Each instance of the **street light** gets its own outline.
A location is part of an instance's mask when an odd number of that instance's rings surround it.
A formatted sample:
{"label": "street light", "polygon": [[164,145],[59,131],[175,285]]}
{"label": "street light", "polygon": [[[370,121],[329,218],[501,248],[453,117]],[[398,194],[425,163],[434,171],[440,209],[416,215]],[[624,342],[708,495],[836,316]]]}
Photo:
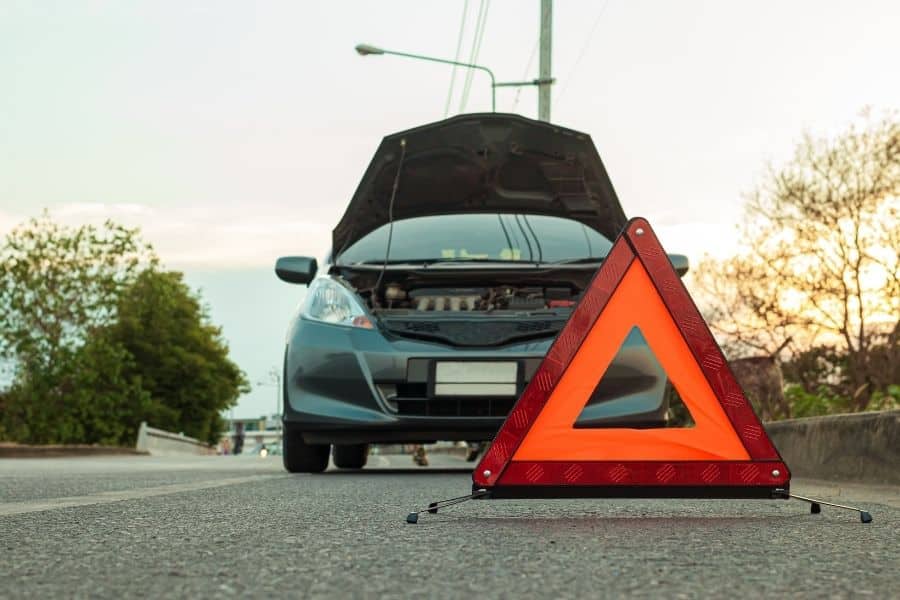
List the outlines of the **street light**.
{"label": "street light", "polygon": [[485,66],[420,55],[387,50],[367,44],[358,44],[355,48],[356,52],[362,56],[373,55],[391,55],[457,66],[484,71],[489,75],[491,82],[492,106],[492,112],[496,112],[496,94],[495,92],[497,87],[516,87],[532,85],[552,84],[555,80],[551,78],[546,80],[538,79],[521,82],[505,82],[497,83],[493,72]]}
{"label": "street light", "polygon": [[355,49],[358,53],[363,56],[368,55],[381,55],[385,53],[382,49],[366,44],[360,44],[355,47]]}
{"label": "street light", "polygon": [[277,367],[273,367],[268,373],[270,380],[268,381],[257,381],[256,386],[269,386],[274,384],[276,391],[276,408],[275,413],[276,419],[280,413],[282,389],[281,378],[281,374]]}

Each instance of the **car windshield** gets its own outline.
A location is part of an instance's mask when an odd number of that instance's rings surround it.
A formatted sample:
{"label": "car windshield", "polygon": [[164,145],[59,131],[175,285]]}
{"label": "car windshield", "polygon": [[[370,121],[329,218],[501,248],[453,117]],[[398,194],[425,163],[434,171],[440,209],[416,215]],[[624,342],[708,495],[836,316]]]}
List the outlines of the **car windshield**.
{"label": "car windshield", "polygon": [[[524,214],[472,213],[411,218],[394,222],[388,263],[457,261],[464,262],[493,261],[516,262],[564,262],[605,257],[613,243],[601,234],[577,221],[558,217]],[[384,225],[362,238],[341,253],[337,260],[339,264],[384,263],[390,226]]]}

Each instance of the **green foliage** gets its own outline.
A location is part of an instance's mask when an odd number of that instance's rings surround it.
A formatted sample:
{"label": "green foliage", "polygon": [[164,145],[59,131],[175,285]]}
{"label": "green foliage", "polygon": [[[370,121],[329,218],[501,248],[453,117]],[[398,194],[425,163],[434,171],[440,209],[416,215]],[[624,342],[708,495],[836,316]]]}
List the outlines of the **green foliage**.
{"label": "green foliage", "polygon": [[[829,386],[821,385],[813,392],[806,391],[801,385],[794,384],[787,386],[785,391],[787,399],[792,405],[794,417],[806,417],[853,412],[855,404],[850,397],[836,394]],[[900,408],[900,385],[889,385],[886,390],[874,392],[868,400],[868,410],[892,410]]]}
{"label": "green foliage", "polygon": [[864,385],[857,385],[851,376],[851,357],[841,348],[834,345],[820,345],[798,353],[782,364],[785,381],[793,382],[786,389],[786,396],[793,409],[793,417],[808,416],[858,411],[860,406],[865,406],[867,410],[887,410],[900,407],[900,386],[889,382],[900,380],[900,366],[891,358],[897,354],[895,337],[885,337],[882,342],[867,349],[867,359],[876,364],[880,364],[879,368]]}
{"label": "green foliage", "polygon": [[8,438],[8,435],[6,431],[6,427],[4,423],[3,415],[7,414],[8,410],[8,406],[9,400],[8,392],[4,391],[0,391],[0,440],[4,440]]}
{"label": "green foliage", "polygon": [[32,219],[9,233],[0,252],[0,355],[11,356],[28,364],[29,369],[47,370],[82,344],[90,330],[113,321],[119,293],[134,281],[140,271],[157,260],[150,247],[142,242],[136,231],[108,221],[100,228],[91,225],[69,228],[53,222],[46,212],[40,217]]}
{"label": "green foliage", "polygon": [[141,392],[139,382],[126,375],[123,370],[130,358],[124,349],[107,341],[101,335],[103,328],[113,321],[120,292],[133,283],[141,269],[157,261],[150,248],[140,240],[137,231],[109,222],[98,228],[90,225],[71,228],[54,223],[46,213],[10,231],[0,251],[0,356],[11,358],[16,370],[12,386],[5,394],[0,421],[0,433],[6,438],[29,443],[75,443],[132,444],[135,414],[147,415],[147,396]]}
{"label": "green foliage", "polygon": [[0,356],[11,357],[16,373],[11,388],[0,394],[0,438],[27,443],[91,443],[117,445],[133,445],[140,421],[214,442],[225,425],[218,413],[231,405],[248,386],[244,375],[230,359],[219,329],[211,325],[198,299],[183,282],[181,273],[157,271],[157,260],[150,247],[141,241],[137,231],[108,222],[100,229],[89,225],[71,229],[52,222],[46,214],[11,231],[0,251]]}
{"label": "green foliage", "polygon": [[802,386],[794,384],[786,387],[785,396],[792,408],[792,417],[796,418],[826,415],[847,412],[851,404],[848,398],[836,395],[826,386],[819,386],[815,392],[807,392]]}
{"label": "green foliage", "polygon": [[216,443],[224,425],[219,413],[234,404],[241,393],[250,390],[244,374],[228,357],[228,347],[222,338],[220,329],[210,324],[208,317],[199,300],[184,282],[180,273],[148,270],[140,274],[134,284],[122,295],[118,307],[118,320],[109,328],[110,336],[135,359],[125,371],[141,380],[143,389],[170,411],[167,417],[154,420],[154,426],[181,432],[211,443]]}
{"label": "green foliage", "polygon": [[879,390],[873,393],[870,403],[871,410],[889,410],[900,409],[900,385],[893,384],[888,386],[884,391]]}
{"label": "green foliage", "polygon": [[133,444],[139,423],[165,411],[163,407],[154,405],[149,395],[141,389],[139,380],[127,372],[133,361],[126,349],[99,335],[92,337],[78,349],[58,356],[63,359],[51,370],[23,372],[6,395],[6,404],[3,416],[8,436],[15,440],[31,443],[80,443],[129,446]]}
{"label": "green foliage", "polygon": [[[802,417],[853,412],[862,404],[869,410],[888,410],[900,408],[900,385],[895,384],[879,385],[872,391],[869,386],[854,386],[847,374],[848,356],[838,348],[831,346],[819,346],[797,354],[794,358],[784,364],[785,379],[795,382],[786,387],[785,395],[792,408],[793,417]],[[877,347],[870,350],[873,355],[891,353],[887,348]],[[896,377],[895,373],[888,369],[881,374],[883,378]]]}

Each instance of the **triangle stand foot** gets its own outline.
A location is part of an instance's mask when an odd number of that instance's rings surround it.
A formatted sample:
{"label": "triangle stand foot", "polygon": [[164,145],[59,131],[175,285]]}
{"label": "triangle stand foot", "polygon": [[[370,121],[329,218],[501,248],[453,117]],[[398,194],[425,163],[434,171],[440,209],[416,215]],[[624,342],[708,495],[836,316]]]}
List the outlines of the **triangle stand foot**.
{"label": "triangle stand foot", "polygon": [[843,505],[830,502],[789,493],[786,497],[799,500],[810,504],[810,514],[820,514],[822,505],[858,512],[862,523],[870,523],[873,519],[871,515],[868,511],[861,508]]}
{"label": "triangle stand foot", "polygon": [[488,490],[480,489],[474,491],[468,495],[429,503],[428,508],[409,513],[406,518],[407,524],[417,524],[420,514],[424,513],[435,514],[442,508],[447,508],[474,499],[480,498],[486,495]]}

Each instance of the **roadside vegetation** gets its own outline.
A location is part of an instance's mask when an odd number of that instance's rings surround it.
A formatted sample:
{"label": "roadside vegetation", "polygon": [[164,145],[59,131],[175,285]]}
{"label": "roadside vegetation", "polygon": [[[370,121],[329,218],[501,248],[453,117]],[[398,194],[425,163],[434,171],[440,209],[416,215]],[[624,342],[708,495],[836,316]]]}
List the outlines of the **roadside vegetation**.
{"label": "roadside vegetation", "polygon": [[8,234],[0,249],[0,355],[12,363],[13,379],[10,388],[0,391],[0,440],[28,443],[79,443],[133,446],[140,421],[214,443],[225,426],[220,416],[248,387],[245,376],[231,360],[220,330],[212,325],[198,295],[185,284],[180,273],[162,269],[151,247],[140,239],[139,232],[108,221],[101,227],[86,225],[72,229],[53,222],[46,213],[23,224]]}
{"label": "roadside vegetation", "polygon": [[752,399],[765,420],[900,407],[900,182],[900,122],[893,113],[877,120],[866,113],[859,123],[832,137],[803,136],[791,161],[778,167],[770,167],[755,191],[748,196],[741,231],[743,251],[728,260],[705,259],[693,270],[693,286],[700,297],[707,318],[731,358],[752,360],[747,388],[765,388],[765,382],[751,381],[768,358],[781,366],[784,397],[757,393]]}

